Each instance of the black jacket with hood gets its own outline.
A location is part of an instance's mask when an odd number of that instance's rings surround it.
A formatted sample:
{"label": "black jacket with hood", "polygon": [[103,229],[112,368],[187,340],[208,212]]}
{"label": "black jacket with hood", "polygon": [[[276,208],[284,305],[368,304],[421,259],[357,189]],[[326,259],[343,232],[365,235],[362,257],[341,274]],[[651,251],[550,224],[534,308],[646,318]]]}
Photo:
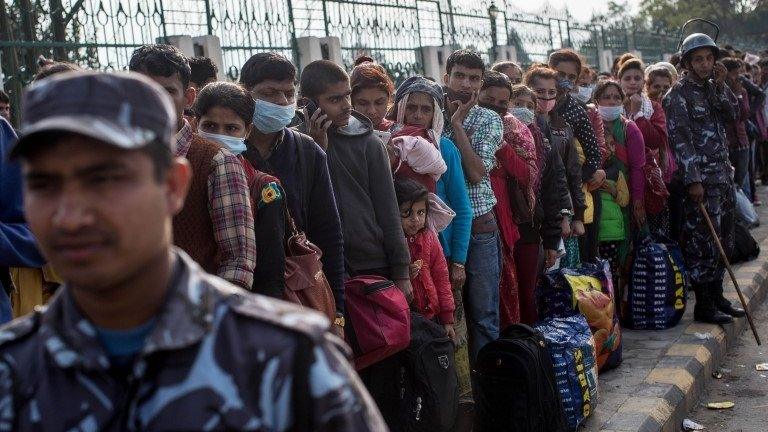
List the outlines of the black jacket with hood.
{"label": "black jacket with hood", "polygon": [[[372,123],[363,115],[353,111],[348,125],[343,127],[331,127],[328,132],[328,146],[326,150],[329,170],[342,224],[345,259],[352,273],[364,273],[368,270],[388,270],[388,276],[393,279],[409,279],[410,256],[403,232],[388,157],[383,144],[373,133]],[[306,126],[302,123],[297,129],[305,132]]]}

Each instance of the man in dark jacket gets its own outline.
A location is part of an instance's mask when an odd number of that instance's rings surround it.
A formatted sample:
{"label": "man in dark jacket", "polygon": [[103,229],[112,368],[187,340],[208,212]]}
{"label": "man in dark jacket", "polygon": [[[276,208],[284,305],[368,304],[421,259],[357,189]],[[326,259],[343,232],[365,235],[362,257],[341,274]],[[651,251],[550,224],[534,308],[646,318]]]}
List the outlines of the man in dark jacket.
{"label": "man in dark jacket", "polygon": [[0,399],[7,405],[0,413],[0,431],[18,431],[75,429],[109,431],[192,430],[386,431],[378,411],[339,349],[339,341],[328,332],[328,320],[308,310],[241,290],[220,278],[205,273],[188,255],[172,246],[172,219],[183,207],[191,176],[189,162],[172,156],[171,137],[176,120],[173,106],[164,89],[143,76],[86,73],[53,77],[31,87],[24,97],[22,136],[12,153],[23,161],[25,180],[25,211],[43,252],[66,282],[48,306],[0,330]]}
{"label": "man in dark jacket", "polygon": [[736,98],[725,83],[727,71],[722,63],[717,62],[718,52],[717,46],[709,36],[698,33],[687,37],[681,47],[681,62],[688,72],[668,92],[663,102],[670,134],[670,142],[678,164],[677,179],[687,190],[683,211],[684,219],[681,238],[686,265],[696,296],[694,318],[699,321],[721,324],[731,322],[733,316],[743,316],[745,311],[732,305],[723,295],[724,265],[699,205],[704,204],[727,253],[733,247],[735,198],[725,125],[736,120],[738,107]]}
{"label": "man in dark jacket", "polygon": [[256,169],[271,174],[279,179],[286,193],[289,211],[297,225],[322,251],[323,270],[333,291],[337,309],[336,326],[344,326],[344,274],[343,241],[340,218],[329,173],[326,154],[310,137],[287,127],[296,116],[296,67],[287,59],[278,53],[260,53],[251,57],[241,68],[240,83],[249,91],[256,102],[252,131],[246,142],[248,149],[244,155]]}
{"label": "man in dark jacket", "polygon": [[315,105],[316,110],[311,112],[309,107],[301,117],[305,122],[299,127],[309,133],[327,153],[330,174],[341,217],[344,239],[344,256],[350,274],[377,274],[391,279],[409,299],[412,295],[409,269],[410,257],[403,233],[387,153],[382,143],[373,133],[373,126],[368,118],[351,110],[351,89],[348,76],[341,67],[330,61],[320,60],[310,63],[302,72],[300,88],[302,97]]}

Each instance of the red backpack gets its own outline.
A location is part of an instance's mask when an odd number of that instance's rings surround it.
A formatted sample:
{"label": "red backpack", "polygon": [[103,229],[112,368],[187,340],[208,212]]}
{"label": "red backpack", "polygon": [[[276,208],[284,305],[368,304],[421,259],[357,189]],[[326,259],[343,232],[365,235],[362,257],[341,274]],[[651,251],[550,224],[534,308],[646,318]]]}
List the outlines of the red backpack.
{"label": "red backpack", "polygon": [[407,348],[410,343],[411,326],[409,306],[405,296],[391,281],[379,276],[361,275],[345,281],[346,313],[349,324],[345,330],[348,342],[353,349],[356,370],[361,370]]}

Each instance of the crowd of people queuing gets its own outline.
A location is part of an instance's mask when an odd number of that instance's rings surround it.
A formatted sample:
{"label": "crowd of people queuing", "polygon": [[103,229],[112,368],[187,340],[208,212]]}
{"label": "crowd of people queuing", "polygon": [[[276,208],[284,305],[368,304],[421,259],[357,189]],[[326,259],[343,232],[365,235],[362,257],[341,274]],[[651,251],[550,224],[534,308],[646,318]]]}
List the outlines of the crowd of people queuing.
{"label": "crowd of people queuing", "polygon": [[[18,278],[1,277],[4,320],[30,312],[64,282],[49,305],[0,330],[0,395],[7,409],[0,410],[0,430],[29,430],[63,425],[92,430],[139,430],[221,428],[279,430],[385,430],[382,420],[362,382],[344,358],[345,280],[354,275],[377,275],[392,280],[416,311],[439,324],[455,344],[460,405],[455,430],[471,430],[473,395],[470,372],[480,349],[510,324],[537,322],[536,285],[542,272],[607,259],[617,286],[624,281],[637,232],[680,242],[696,299],[695,319],[723,324],[744,313],[723,296],[723,267],[698,205],[704,201],[720,238],[732,247],[735,191],[740,189],[754,205],[760,205],[756,183],[768,179],[768,56],[755,63],[701,35],[686,42],[672,61],[649,64],[629,53],[616,58],[612,72],[597,73],[578,53],[564,48],[526,69],[511,61],[487,65],[477,53],[463,48],[448,56],[443,77],[412,76],[396,87],[386,69],[369,57],[360,57],[351,72],[328,60],[313,61],[300,71],[280,53],[254,54],[240,69],[239,82],[217,81],[217,66],[207,58],[188,58],[171,45],[148,45],[135,50],[126,73],[110,74],[85,71],[70,63],[45,64],[17,108],[0,92],[0,116],[21,108],[20,134],[2,120],[2,266],[39,269],[40,295],[21,290]],[[335,306],[330,333],[320,317],[272,299],[285,297],[289,235],[300,231],[317,247]]]}

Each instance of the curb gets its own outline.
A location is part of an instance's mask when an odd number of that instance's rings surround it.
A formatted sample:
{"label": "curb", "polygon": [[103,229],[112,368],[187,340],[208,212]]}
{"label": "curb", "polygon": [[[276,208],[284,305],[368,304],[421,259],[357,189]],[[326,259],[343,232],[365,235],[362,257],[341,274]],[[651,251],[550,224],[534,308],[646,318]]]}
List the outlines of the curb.
{"label": "curb", "polygon": [[[683,333],[667,351],[645,379],[636,393],[621,404],[615,414],[599,430],[606,432],[679,432],[683,420],[698,401],[713,372],[721,363],[735,339],[748,327],[747,318],[738,318],[731,324],[723,326],[693,322],[686,327]],[[768,238],[760,244],[761,253],[755,260],[742,264],[734,273],[746,300],[749,311],[753,314],[764,299],[768,290]],[[725,296],[735,303],[739,303],[738,296],[726,271]],[[714,337],[706,340],[697,339],[693,333],[709,333]]]}

